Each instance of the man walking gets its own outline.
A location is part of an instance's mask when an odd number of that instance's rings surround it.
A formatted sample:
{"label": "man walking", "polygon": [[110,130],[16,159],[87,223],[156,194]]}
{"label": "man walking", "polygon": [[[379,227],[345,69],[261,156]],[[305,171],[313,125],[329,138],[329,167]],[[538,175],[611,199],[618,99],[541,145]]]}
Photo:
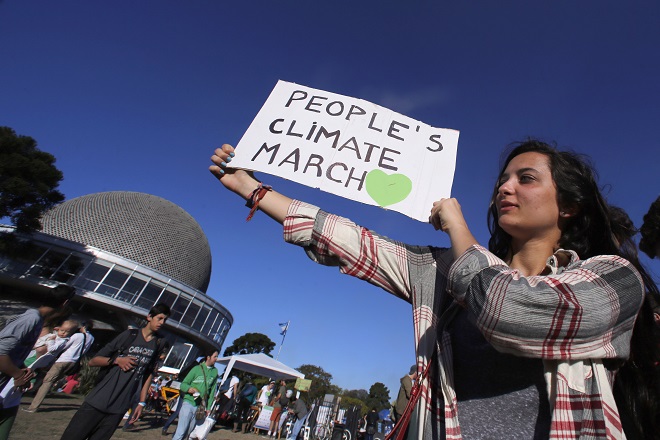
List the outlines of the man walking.
{"label": "man walking", "polygon": [[417,379],[417,367],[418,366],[414,365],[410,367],[409,373],[400,379],[401,384],[396,402],[395,409],[395,413],[396,423],[400,420],[410,399],[413,381]]}
{"label": "man walking", "polygon": [[62,436],[62,440],[107,440],[111,438],[125,413],[131,405],[131,398],[141,389],[140,402],[132,416],[132,420],[137,420],[146,404],[146,395],[160,356],[167,350],[167,343],[157,335],[157,331],[163,326],[170,314],[170,308],[165,304],[156,304],[150,311],[146,318],[147,322],[146,326],[139,330],[131,329],[125,331],[104,347],[90,360],[89,365],[96,367],[106,367],[106,374],[92,390],[69,423]]}
{"label": "man walking", "polygon": [[[44,319],[49,317],[55,312],[63,308],[75,294],[75,289],[66,285],[61,285],[39,296],[41,306],[37,309],[29,309],[5,326],[0,333],[0,391],[13,377],[15,386],[24,387],[35,374],[24,366],[24,362],[39,336],[43,326]],[[18,404],[7,406],[0,400],[0,439],[7,439],[18,410]]]}

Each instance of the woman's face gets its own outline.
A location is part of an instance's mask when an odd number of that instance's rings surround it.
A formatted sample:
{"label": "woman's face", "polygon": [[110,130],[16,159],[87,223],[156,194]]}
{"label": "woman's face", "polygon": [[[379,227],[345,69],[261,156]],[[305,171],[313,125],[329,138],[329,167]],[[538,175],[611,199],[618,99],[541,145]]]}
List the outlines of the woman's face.
{"label": "woman's face", "polygon": [[552,176],[548,157],[540,153],[532,152],[527,152],[514,157],[509,163],[500,178],[498,192],[495,202],[498,214],[498,222],[501,228],[515,239],[525,240],[546,237],[557,242],[561,234],[558,224],[560,214],[557,199],[557,192]]}

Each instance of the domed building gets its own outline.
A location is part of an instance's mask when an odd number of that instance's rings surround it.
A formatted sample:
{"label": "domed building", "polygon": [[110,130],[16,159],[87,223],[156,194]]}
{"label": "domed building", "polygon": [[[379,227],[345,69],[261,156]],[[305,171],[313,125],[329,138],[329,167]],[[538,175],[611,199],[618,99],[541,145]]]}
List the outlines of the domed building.
{"label": "domed building", "polygon": [[[164,302],[171,307],[172,313],[166,324],[167,338],[173,346],[164,364],[176,370],[188,358],[196,355],[198,350],[210,347],[220,348],[234,319],[227,309],[206,294],[211,274],[211,254],[207,238],[198,223],[180,207],[164,199],[144,193],[119,191],[92,194],[69,200],[48,211],[42,218],[43,231],[28,235],[18,235],[18,245],[0,255],[0,279],[13,279],[13,289],[29,293],[30,288],[65,283],[78,288],[74,307],[77,316],[91,318],[94,322],[94,336],[100,335],[99,346],[130,326],[141,327],[149,310],[155,303]],[[1,226],[0,234],[11,232],[13,227]]]}

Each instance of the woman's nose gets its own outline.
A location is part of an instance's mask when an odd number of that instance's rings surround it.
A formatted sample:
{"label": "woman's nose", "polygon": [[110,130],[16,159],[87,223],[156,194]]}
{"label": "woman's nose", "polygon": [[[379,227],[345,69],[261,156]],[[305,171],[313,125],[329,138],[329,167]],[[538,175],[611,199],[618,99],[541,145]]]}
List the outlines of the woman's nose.
{"label": "woman's nose", "polygon": [[498,194],[511,194],[512,192],[512,186],[511,179],[507,179],[507,180],[501,182],[499,187],[498,190]]}

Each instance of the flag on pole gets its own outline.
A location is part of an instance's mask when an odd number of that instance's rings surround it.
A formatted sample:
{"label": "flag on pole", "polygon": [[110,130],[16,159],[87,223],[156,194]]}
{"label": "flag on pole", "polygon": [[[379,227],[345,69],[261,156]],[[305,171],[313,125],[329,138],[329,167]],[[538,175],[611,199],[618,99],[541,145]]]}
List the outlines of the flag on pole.
{"label": "flag on pole", "polygon": [[286,322],[284,323],[279,323],[279,325],[281,328],[281,335],[285,336],[288,329],[289,323],[290,322]]}

